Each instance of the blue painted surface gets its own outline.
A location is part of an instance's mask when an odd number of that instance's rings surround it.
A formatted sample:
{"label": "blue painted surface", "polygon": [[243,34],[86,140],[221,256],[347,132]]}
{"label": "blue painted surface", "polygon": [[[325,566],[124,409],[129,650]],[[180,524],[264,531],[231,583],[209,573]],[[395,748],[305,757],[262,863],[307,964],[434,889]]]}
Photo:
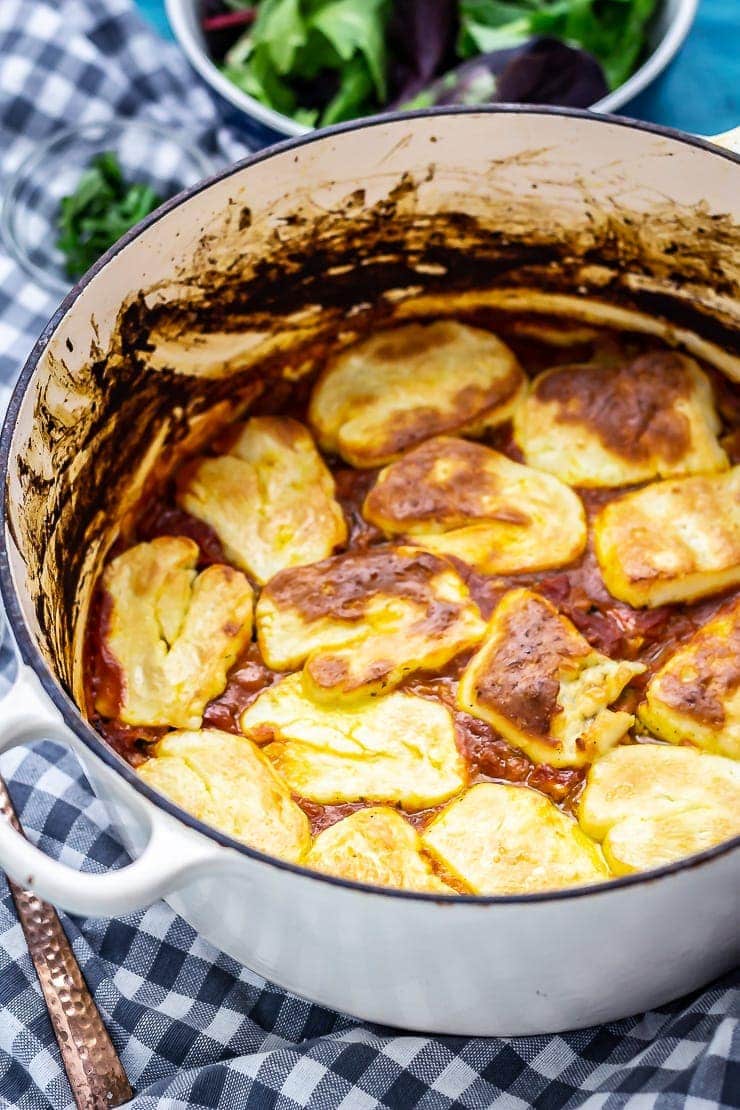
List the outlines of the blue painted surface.
{"label": "blue painted surface", "polygon": [[137,6],[163,36],[170,39],[174,38],[170,29],[165,10],[163,0],[135,0]]}
{"label": "blue painted surface", "polygon": [[[622,114],[702,134],[720,133],[740,124],[740,0],[701,0],[695,24],[681,52],[669,69],[656,80],[652,86],[622,110]],[[136,0],[138,6],[164,36],[172,38],[165,14],[163,0]]]}

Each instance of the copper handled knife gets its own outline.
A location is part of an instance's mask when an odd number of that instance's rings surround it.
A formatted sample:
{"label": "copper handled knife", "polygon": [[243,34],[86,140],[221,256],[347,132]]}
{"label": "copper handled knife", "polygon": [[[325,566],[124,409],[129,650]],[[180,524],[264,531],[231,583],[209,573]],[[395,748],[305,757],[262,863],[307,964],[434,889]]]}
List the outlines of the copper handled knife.
{"label": "copper handled knife", "polygon": [[[62,927],[59,917],[53,908],[29,891],[8,880],[9,886],[46,1003],[74,1098],[79,1110],[96,1110],[119,1106],[133,1098],[133,1092]],[[23,833],[5,784],[0,775],[0,814]]]}

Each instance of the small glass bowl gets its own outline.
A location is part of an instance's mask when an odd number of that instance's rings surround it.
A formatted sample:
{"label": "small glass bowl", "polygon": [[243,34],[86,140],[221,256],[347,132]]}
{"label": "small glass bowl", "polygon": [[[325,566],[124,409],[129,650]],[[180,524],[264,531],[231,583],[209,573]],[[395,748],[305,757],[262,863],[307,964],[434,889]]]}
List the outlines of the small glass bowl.
{"label": "small glass bowl", "polygon": [[163,200],[194,184],[215,169],[214,162],[173,128],[139,120],[114,119],[109,121],[91,123],[55,133],[50,140],[35,148],[32,153],[18,168],[7,184],[0,212],[0,232],[8,250],[34,281],[55,294],[65,294],[77,279],[67,276],[63,256],[55,245],[59,234],[57,223],[61,199],[74,192],[82,175],[96,155],[108,151],[116,154],[125,179],[130,183],[141,182],[151,185]]}

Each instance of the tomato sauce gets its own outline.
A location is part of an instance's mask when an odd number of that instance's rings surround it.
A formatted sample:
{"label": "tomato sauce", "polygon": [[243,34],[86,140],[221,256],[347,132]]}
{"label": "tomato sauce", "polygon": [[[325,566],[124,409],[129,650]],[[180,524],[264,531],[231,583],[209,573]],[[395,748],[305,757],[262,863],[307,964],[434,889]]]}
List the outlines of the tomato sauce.
{"label": "tomato sauce", "polygon": [[269,669],[263,660],[258,645],[252,642],[245,654],[231,671],[224,692],[209,703],[203,715],[203,727],[217,729],[241,735],[240,722],[241,715],[263,690],[284,676]]}
{"label": "tomato sauce", "polygon": [[132,542],[149,541],[162,536],[183,536],[193,540],[199,547],[198,569],[202,569],[206,566],[228,562],[219,539],[214,530],[208,525],[174,504],[174,487],[170,487],[162,495],[150,495],[141,507],[137,519],[136,531]]}

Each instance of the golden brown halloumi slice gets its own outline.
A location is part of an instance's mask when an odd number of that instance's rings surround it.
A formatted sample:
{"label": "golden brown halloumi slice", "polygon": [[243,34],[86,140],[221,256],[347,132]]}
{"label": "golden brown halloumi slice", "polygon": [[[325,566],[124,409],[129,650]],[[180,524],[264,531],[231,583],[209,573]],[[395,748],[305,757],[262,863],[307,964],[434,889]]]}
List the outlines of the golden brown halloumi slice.
{"label": "golden brown halloumi slice", "polygon": [[527,397],[515,414],[515,439],[529,465],[548,471],[569,484],[585,487],[612,487],[638,483],[654,478],[718,472],[728,468],[728,460],[717,439],[720,428],[710,382],[694,360],[675,351],[655,351],[614,367],[590,364],[552,368],[536,378]]}
{"label": "golden brown halloumi slice", "polygon": [[706,750],[740,760],[740,598],[736,598],[709,621],[654,674],[647,687],[645,700],[638,708],[639,719],[653,734],[669,742],[678,743],[688,740]]}
{"label": "golden brown halloumi slice", "polygon": [[266,690],[242,713],[241,729],[257,743],[268,744],[265,751],[282,778],[296,794],[316,802],[331,804],[361,800],[396,803],[411,811],[438,804],[457,792],[466,782],[465,765],[456,746],[454,724],[450,711],[441,703],[398,691],[378,699],[369,698],[352,706],[319,704],[306,695],[300,673],[290,675]]}
{"label": "golden brown halloumi slice", "polygon": [[716,807],[718,811],[737,811],[740,806],[740,767],[728,758],[699,752],[692,748],[656,743],[640,743],[618,746],[590,768],[578,811],[579,821],[585,832],[597,840],[602,840],[614,825],[633,816],[657,816],[700,807]]}
{"label": "golden brown halloumi slice", "polygon": [[619,874],[656,867],[707,848],[740,832],[740,766],[725,757],[698,752],[694,749],[655,743],[640,743],[617,747],[591,768],[578,809],[579,822],[587,834],[603,843],[605,855],[614,871]]}
{"label": "golden brown halloumi slice", "polygon": [[274,671],[293,670],[305,663],[305,689],[319,699],[352,698],[391,689],[412,671],[437,669],[481,639],[485,626],[462,578],[447,561],[416,548],[377,548],[336,556],[315,565],[285,571],[274,577],[262,591],[256,610],[258,637],[263,658]]}
{"label": "golden brown halloumi slice", "polygon": [[162,537],[136,545],[111,561],[102,577],[103,594],[109,609],[103,637],[105,653],[120,675],[120,705],[109,705],[104,694],[96,699],[96,709],[104,716],[118,717],[127,724],[198,728],[206,704],[224,690],[228,670],[252,637],[253,591],[245,575],[227,565],[213,565],[197,574],[198,546],[185,537]]}
{"label": "golden brown halloumi slice", "polygon": [[414,544],[442,555],[452,555],[481,571],[490,575],[541,570],[566,565],[581,554],[586,544],[586,515],[579,497],[569,487],[552,476],[517,463],[490,448],[456,437],[437,437],[422,444],[382,471],[364,503],[363,516],[390,536],[406,534]]}
{"label": "golden brown halloumi slice", "polygon": [[322,447],[360,468],[379,466],[397,458],[404,450],[434,435],[449,431],[468,430],[473,434],[509,419],[523,393],[525,378],[513,352],[491,333],[447,319],[429,324],[413,323],[375,334],[346,349],[330,360],[313,391],[308,417]]}
{"label": "golden brown halloumi slice", "polygon": [[521,894],[603,881],[610,877],[598,846],[583,833],[576,822],[542,795],[526,787],[494,783],[480,783],[470,788],[461,798],[453,800],[422,832],[422,844],[443,866],[447,872],[475,894]]}
{"label": "golden brown halloumi slice", "polygon": [[417,831],[397,811],[387,807],[369,807],[344,818],[319,834],[304,861],[305,866],[350,880],[376,885],[430,893],[455,893],[455,891],[434,874],[429,861],[421,852],[421,843]]}
{"label": "golden brown halloumi slice", "polygon": [[250,418],[226,455],[200,458],[187,468],[178,487],[178,502],[187,512],[208,524],[216,532],[227,558],[261,584],[284,568],[312,563],[328,556],[348,538],[345,518],[334,496],[334,482],[307,429],[297,421],[287,417],[269,416]]}
{"label": "golden brown halloumi slice", "polygon": [[526,588],[507,591],[492,614],[483,644],[465,669],[458,688],[458,706],[472,715],[489,723],[513,745],[526,753],[535,762],[559,766],[581,766],[592,761],[619,741],[635,721],[633,715],[608,709],[633,676],[645,670],[642,664],[612,660],[595,650],[569,621],[547,600]]}
{"label": "golden brown halloumi slice", "polygon": [[152,757],[137,770],[147,784],[160,791],[197,818],[261,851],[297,863],[311,846],[309,821],[260,749],[249,740],[216,730],[174,732],[165,736],[151,749]]}
{"label": "golden brown halloumi slice", "polygon": [[656,483],[618,498],[606,505],[594,520],[594,546],[605,584],[612,595],[634,607],[652,607],[704,597],[740,583],[740,465],[722,474],[670,480]]}
{"label": "golden brown halloumi slice", "polygon": [[711,848],[740,834],[740,807],[735,813],[706,806],[651,816],[635,816],[624,819],[612,827],[603,842],[603,853],[613,874],[623,875],[663,866]]}

